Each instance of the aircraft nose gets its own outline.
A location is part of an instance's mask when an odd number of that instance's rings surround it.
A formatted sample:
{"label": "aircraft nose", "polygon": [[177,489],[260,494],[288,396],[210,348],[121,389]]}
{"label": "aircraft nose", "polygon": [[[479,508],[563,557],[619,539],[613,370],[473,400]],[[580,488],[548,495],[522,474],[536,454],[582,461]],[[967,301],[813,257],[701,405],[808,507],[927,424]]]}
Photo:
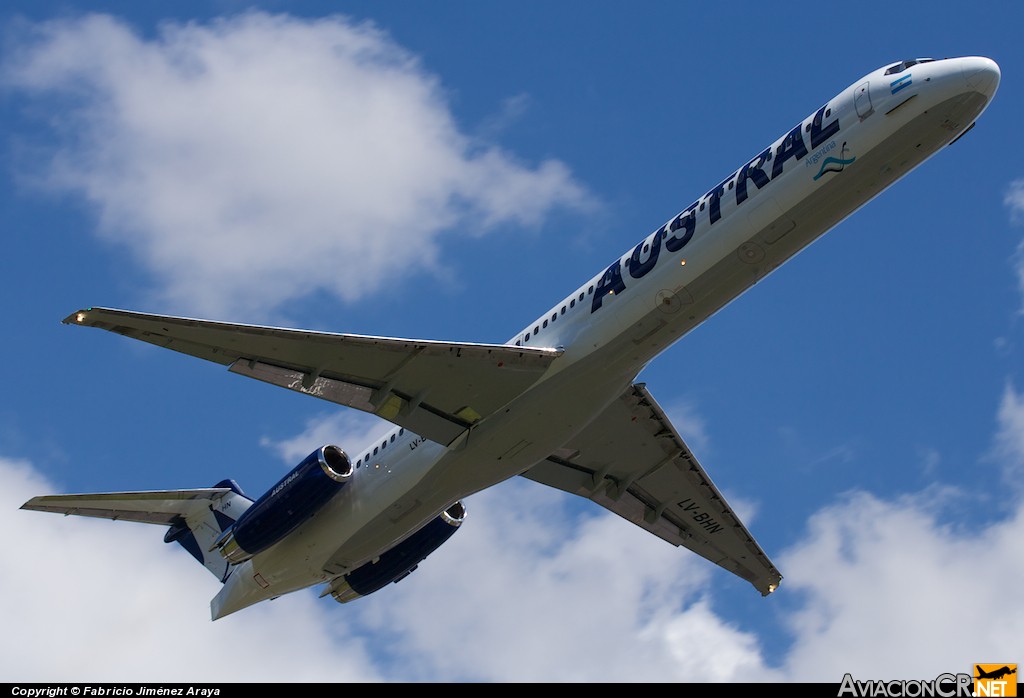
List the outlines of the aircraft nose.
{"label": "aircraft nose", "polygon": [[961,71],[966,82],[969,87],[990,97],[994,95],[999,83],[1001,74],[998,66],[993,60],[983,57],[967,57],[961,59]]}

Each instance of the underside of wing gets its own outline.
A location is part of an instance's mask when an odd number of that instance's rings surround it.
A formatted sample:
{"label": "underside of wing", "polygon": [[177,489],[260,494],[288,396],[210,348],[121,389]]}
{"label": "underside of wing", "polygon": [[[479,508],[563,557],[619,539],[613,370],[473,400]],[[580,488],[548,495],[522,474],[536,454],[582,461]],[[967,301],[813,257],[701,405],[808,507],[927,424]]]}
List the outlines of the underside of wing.
{"label": "underside of wing", "polygon": [[503,407],[533,384],[562,352],[553,349],[387,338],[246,325],[156,315],[101,308],[89,308],[71,314],[64,323],[96,327],[228,366],[230,371],[377,415],[431,440],[448,445],[478,421]]}
{"label": "underside of wing", "polygon": [[205,489],[77,494],[37,496],[22,505],[21,509],[137,522],[169,526],[195,513],[209,510],[209,500],[218,499],[233,491],[228,488],[205,488]]}
{"label": "underside of wing", "polygon": [[641,383],[631,387],[559,452],[524,473],[527,478],[589,499],[677,546],[684,546],[754,585],[764,595],[771,593],[781,581],[781,575],[722,496],[660,407]]}

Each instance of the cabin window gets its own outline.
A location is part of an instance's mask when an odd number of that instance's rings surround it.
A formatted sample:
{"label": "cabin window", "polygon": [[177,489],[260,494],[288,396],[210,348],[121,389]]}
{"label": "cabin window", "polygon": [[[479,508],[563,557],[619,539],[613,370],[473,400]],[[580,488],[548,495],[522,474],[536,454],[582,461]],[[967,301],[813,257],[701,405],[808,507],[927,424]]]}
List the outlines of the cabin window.
{"label": "cabin window", "polygon": [[382,450],[386,448],[387,444],[387,442],[386,440],[382,443],[381,448]]}
{"label": "cabin window", "polygon": [[554,312],[551,319],[553,323],[557,318],[557,311],[555,314]]}
{"label": "cabin window", "polygon": [[[594,288],[594,287],[592,284],[588,289],[587,293],[589,294],[593,294]],[[581,293],[581,300],[583,299]]]}
{"label": "cabin window", "polygon": [[515,342],[515,346],[521,346],[521,342],[522,341],[518,340]]}
{"label": "cabin window", "polygon": [[563,316],[566,312],[566,306],[563,305],[560,310],[560,312]]}
{"label": "cabin window", "polygon": [[[579,301],[581,301],[581,303],[584,299],[584,295],[585,295],[582,291],[579,296]],[[592,287],[591,288],[592,290]]]}
{"label": "cabin window", "polygon": [[375,447],[373,453],[373,454],[375,457],[378,453],[378,447]]}
{"label": "cabin window", "polygon": [[533,335],[535,336],[539,331],[539,326],[535,326],[533,330]]}
{"label": "cabin window", "polygon": [[528,343],[530,338],[530,334],[528,333],[524,338],[524,342]]}
{"label": "cabin window", "polygon": [[542,326],[545,328],[548,326],[548,321],[546,318],[543,322]]}
{"label": "cabin window", "polygon": [[404,434],[404,428],[400,428],[399,435],[400,436]]}
{"label": "cabin window", "polygon": [[570,302],[569,307],[572,308],[575,306],[576,300],[574,299],[573,298]]}
{"label": "cabin window", "polygon": [[390,442],[393,444],[396,438],[396,437],[393,433],[390,438]]}

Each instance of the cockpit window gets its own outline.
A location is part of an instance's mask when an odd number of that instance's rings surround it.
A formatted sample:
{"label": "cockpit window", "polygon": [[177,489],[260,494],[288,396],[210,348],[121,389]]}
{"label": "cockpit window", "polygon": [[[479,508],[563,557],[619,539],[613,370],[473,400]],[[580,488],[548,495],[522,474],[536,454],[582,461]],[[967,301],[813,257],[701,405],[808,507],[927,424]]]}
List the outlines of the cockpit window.
{"label": "cockpit window", "polygon": [[917,64],[922,63],[932,62],[936,59],[930,58],[919,58],[917,59],[908,59],[889,67],[885,72],[885,75],[897,74]]}

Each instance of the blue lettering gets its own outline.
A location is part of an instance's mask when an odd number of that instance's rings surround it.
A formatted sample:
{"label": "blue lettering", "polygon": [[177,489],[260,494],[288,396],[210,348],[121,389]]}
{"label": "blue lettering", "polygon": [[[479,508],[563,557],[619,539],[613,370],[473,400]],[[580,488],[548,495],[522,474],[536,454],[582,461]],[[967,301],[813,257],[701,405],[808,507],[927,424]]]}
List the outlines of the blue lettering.
{"label": "blue lettering", "polygon": [[837,143],[833,140],[825,144],[822,148],[811,155],[805,160],[805,167],[812,167],[818,164],[819,161],[829,152],[835,149]]}
{"label": "blue lettering", "polygon": [[[696,213],[698,206],[696,202],[681,213],[668,224],[668,231],[672,235],[665,240],[665,248],[670,252],[676,252],[683,248],[690,240],[694,233],[696,221]],[[680,236],[679,232],[680,230],[684,231]]]}
{"label": "blue lettering", "polygon": [[789,159],[794,157],[799,160],[807,155],[807,150],[802,137],[802,125],[798,125],[786,136],[776,150],[772,171],[772,179],[776,178],[782,173],[784,163]]}
{"label": "blue lettering", "polygon": [[725,190],[726,186],[732,178],[731,176],[722,182],[704,196],[709,198],[708,204],[709,208],[709,219],[712,224],[721,219],[720,200]]}
{"label": "blue lettering", "polygon": [[747,187],[747,179],[752,180],[757,188],[761,189],[769,183],[769,179],[762,169],[770,159],[771,149],[769,148],[761,153],[753,160],[747,164],[741,169],[736,182],[736,201],[737,205],[741,204],[748,198]]}
{"label": "blue lettering", "polygon": [[[652,234],[649,239],[644,241],[637,245],[632,254],[629,261],[629,273],[631,277],[639,279],[648,273],[655,265],[659,256],[663,229],[659,229]],[[646,261],[641,260],[646,252]]]}
{"label": "blue lettering", "polygon": [[819,109],[813,118],[810,131],[811,145],[812,150],[816,149],[840,130],[840,127],[837,118],[827,125],[822,127],[822,123],[828,104]]}
{"label": "blue lettering", "polygon": [[618,260],[610,266],[601,278],[594,292],[591,311],[593,313],[602,306],[603,298],[606,295],[620,293],[626,288],[621,275],[621,261]]}
{"label": "blue lettering", "polygon": [[[771,147],[765,149],[733,175],[719,184],[665,225],[635,247],[626,261],[620,259],[605,271],[595,288],[591,286],[588,292],[593,294],[591,313],[602,307],[604,297],[626,291],[622,269],[626,265],[631,278],[639,279],[648,274],[658,263],[663,240],[665,249],[671,253],[681,251],[695,235],[697,212],[708,206],[710,225],[722,219],[721,201],[729,184],[734,181],[737,207],[749,198],[749,181],[760,191],[773,179],[783,173],[786,162],[791,159],[802,160],[809,155],[802,131],[807,130],[814,155],[808,159],[808,164],[815,163],[836,145],[828,140],[841,130],[837,116],[826,123],[831,114],[828,103],[815,113],[809,124],[803,122],[791,130],[773,152]],[[765,169],[770,161],[772,165],[770,178]],[[527,333],[523,341],[528,341],[531,335]],[[576,303],[574,298],[570,303],[570,308]],[[579,299],[582,303],[584,296],[582,292]]]}

